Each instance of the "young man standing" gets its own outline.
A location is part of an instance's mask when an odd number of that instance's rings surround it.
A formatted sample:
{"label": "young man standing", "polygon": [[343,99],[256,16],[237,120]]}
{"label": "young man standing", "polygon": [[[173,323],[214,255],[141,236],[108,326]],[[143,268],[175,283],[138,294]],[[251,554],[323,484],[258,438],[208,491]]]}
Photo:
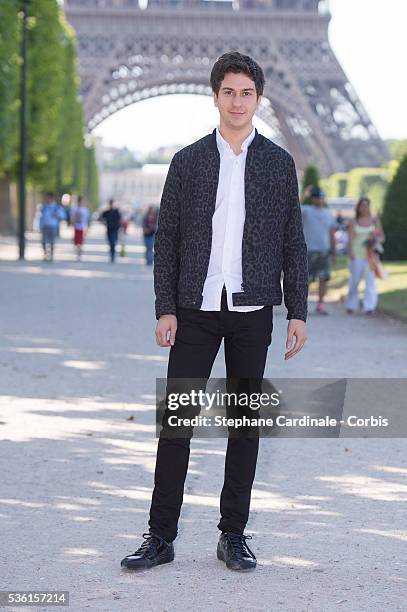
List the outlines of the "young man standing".
{"label": "young man standing", "polygon": [[[284,150],[262,136],[253,128],[252,119],[260,102],[264,86],[264,72],[253,59],[232,51],[220,57],[212,68],[211,77],[214,101],[220,115],[220,126],[210,134],[178,152],[172,160],[163,193],[155,244],[154,279],[156,298],[156,342],[163,347],[170,347],[168,379],[208,379],[222,339],[225,343],[225,359],[228,379],[262,379],[272,332],[272,306],[282,302],[280,275],[284,272],[284,296],[289,318],[285,359],[289,359],[301,349],[306,340],[307,286],[306,247],[303,234],[296,173],[292,157]],[[164,425],[159,440],[148,532],[139,549],[122,560],[122,566],[131,569],[147,568],[172,561],[174,557],[173,541],[176,537],[190,450],[190,437],[169,438]],[[231,570],[253,569],[257,559],[247,545],[244,530],[248,519],[252,484],[254,479],[258,450],[258,436],[229,437],[225,461],[225,478],[220,500],[220,537],[217,554]]]}

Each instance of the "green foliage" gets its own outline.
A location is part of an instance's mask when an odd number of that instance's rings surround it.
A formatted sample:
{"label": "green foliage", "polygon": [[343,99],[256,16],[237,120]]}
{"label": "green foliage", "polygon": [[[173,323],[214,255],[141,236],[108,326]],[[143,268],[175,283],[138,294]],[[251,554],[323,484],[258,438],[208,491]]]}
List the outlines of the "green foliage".
{"label": "green foliage", "polygon": [[387,168],[355,168],[346,173],[337,173],[322,181],[323,188],[328,198],[336,198],[343,197],[352,198],[356,201],[362,196],[367,197],[372,201],[372,209],[377,215],[382,210],[385,191],[387,186],[388,181],[391,176],[391,172],[395,172],[394,164],[398,165],[398,162],[390,162]]}
{"label": "green foliage", "polygon": [[10,172],[17,161],[19,92],[19,65],[20,61],[19,54],[20,38],[19,34],[20,28],[18,13],[18,3],[14,0],[1,0],[0,7],[0,177]]}
{"label": "green foliage", "polygon": [[392,141],[389,148],[390,148],[391,157],[396,160],[401,160],[406,154],[407,156],[407,139],[402,139],[404,140],[396,140]]}
{"label": "green foliage", "polygon": [[388,181],[390,181],[393,179],[397,172],[400,164],[400,160],[391,160],[388,164]]}
{"label": "green foliage", "polygon": [[[39,189],[52,190],[59,194],[66,192],[80,193],[85,191],[88,184],[97,182],[97,178],[86,176],[89,166],[84,139],[84,124],[83,109],[79,94],[79,83],[77,72],[75,39],[73,31],[65,20],[60,4],[57,0],[31,0],[29,4],[28,37],[28,173],[29,181]],[[0,175],[7,173],[10,179],[16,180],[18,173],[18,151],[19,133],[18,110],[20,106],[19,94],[21,30],[22,20],[18,12],[19,2],[15,0],[0,0]]]}
{"label": "green foliage", "polygon": [[337,173],[330,176],[329,178],[322,181],[322,185],[327,197],[335,198],[342,197],[346,197],[348,180],[348,173]]}
{"label": "green foliage", "polygon": [[347,194],[346,192],[347,197],[352,197],[356,199],[363,196],[367,195],[368,190],[377,182],[381,183],[385,185],[387,181],[387,169],[365,168],[355,168],[348,173]]}
{"label": "green foliage", "polygon": [[383,182],[375,182],[372,186],[367,189],[365,193],[371,202],[371,209],[372,213],[376,216],[381,214],[383,208],[385,195],[386,193],[387,184]]}
{"label": "green foliage", "polygon": [[90,208],[96,211],[99,207],[99,189],[98,170],[96,161],[95,148],[93,144],[86,148],[85,152],[86,158],[86,165],[85,172],[86,182],[84,192]]}
{"label": "green foliage", "polygon": [[[103,162],[103,170],[119,171],[131,168],[139,168],[143,165],[141,162],[137,161],[133,153],[127,149],[123,149],[113,160]],[[150,163],[157,163],[155,162],[147,162]]]}
{"label": "green foliage", "polygon": [[64,74],[61,69],[63,57],[62,38],[62,25],[59,4],[54,0],[33,0],[30,4],[30,17],[28,68],[28,149],[29,174],[35,184],[44,186],[48,175],[48,167],[50,160],[50,153],[56,143],[61,119],[60,115]]}
{"label": "green foliage", "polygon": [[303,189],[308,186],[310,186],[318,188],[319,186],[319,173],[316,167],[312,165],[310,165],[305,168],[303,179]]}
{"label": "green foliage", "polygon": [[[83,192],[85,184],[85,151],[83,131],[83,112],[82,107],[76,99],[72,105],[73,123],[72,137],[74,138],[72,145],[73,149],[72,154],[72,163],[68,168],[71,173],[72,191]],[[61,139],[61,155],[64,156],[63,146],[63,142]]]}
{"label": "green foliage", "polygon": [[67,24],[63,24],[63,43],[62,72],[64,76],[62,84],[62,92],[60,106],[60,118],[56,140],[50,148],[48,156],[49,162],[47,170],[48,179],[52,184],[53,189],[60,194],[67,192],[81,192],[84,184],[81,167],[84,155],[83,115],[82,106],[78,96],[78,84],[75,41],[72,31]]}
{"label": "green foliage", "polygon": [[407,260],[407,155],[405,155],[401,161],[397,172],[387,189],[382,217],[382,223],[386,238],[384,255],[386,260]]}
{"label": "green foliage", "polygon": [[[305,188],[311,186],[316,188],[320,187],[319,181],[320,181],[318,169],[314,165],[310,165],[305,168],[303,177],[302,182],[302,191],[304,192]],[[311,198],[305,198],[303,201],[304,204],[311,204]]]}

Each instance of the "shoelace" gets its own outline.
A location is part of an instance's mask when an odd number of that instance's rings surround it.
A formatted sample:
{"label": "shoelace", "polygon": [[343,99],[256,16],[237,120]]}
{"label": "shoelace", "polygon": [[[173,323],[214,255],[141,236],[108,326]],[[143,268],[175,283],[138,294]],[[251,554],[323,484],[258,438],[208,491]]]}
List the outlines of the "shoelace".
{"label": "shoelace", "polygon": [[253,552],[249,547],[246,542],[247,539],[252,539],[252,536],[248,535],[244,535],[236,534],[229,532],[225,534],[230,543],[236,555],[241,556],[247,555],[248,552],[253,559],[257,559],[256,558]]}
{"label": "shoelace", "polygon": [[157,535],[152,533],[143,533],[141,537],[146,538],[139,548],[134,554],[136,555],[143,554],[149,551],[149,550],[154,543],[155,547],[161,544],[168,546],[168,543],[164,539]]}

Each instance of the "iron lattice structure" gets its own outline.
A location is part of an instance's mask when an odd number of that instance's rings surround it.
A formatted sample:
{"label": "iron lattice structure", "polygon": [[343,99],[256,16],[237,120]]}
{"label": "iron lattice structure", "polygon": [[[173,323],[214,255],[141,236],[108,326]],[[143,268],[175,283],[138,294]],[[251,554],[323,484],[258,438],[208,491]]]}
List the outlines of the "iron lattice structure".
{"label": "iron lattice structure", "polygon": [[229,50],[238,50],[255,58],[263,67],[266,78],[265,92],[259,115],[273,130],[273,138],[292,153],[300,170],[312,162],[326,175],[359,166],[380,166],[388,157],[388,152],[334,54],[328,40],[329,11],[325,0],[66,0],[64,4],[67,17],[77,34],[81,88],[88,128],[92,130],[105,119],[122,108],[147,98],[174,93],[212,94],[209,84],[210,68],[218,56]]}

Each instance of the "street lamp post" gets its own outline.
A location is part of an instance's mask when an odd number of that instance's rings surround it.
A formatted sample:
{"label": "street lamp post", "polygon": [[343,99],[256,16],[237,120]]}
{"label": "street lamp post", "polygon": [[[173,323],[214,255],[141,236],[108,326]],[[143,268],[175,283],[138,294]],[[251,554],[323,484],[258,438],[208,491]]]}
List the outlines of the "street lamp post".
{"label": "street lamp post", "polygon": [[20,122],[20,169],[19,173],[20,177],[19,186],[19,260],[24,259],[25,253],[25,234],[26,200],[27,159],[27,65],[28,33],[27,25],[29,0],[22,0],[22,11],[23,15],[22,24],[22,43],[21,52],[22,56],[21,77],[21,93]]}

